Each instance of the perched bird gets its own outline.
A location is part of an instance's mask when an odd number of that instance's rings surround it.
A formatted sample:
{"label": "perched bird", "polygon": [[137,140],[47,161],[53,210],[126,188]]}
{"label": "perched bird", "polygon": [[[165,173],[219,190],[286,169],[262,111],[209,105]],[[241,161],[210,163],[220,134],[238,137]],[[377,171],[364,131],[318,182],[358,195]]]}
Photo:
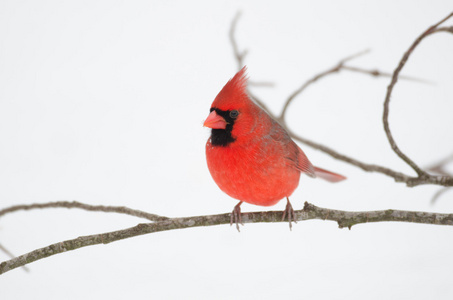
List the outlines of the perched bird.
{"label": "perched bird", "polygon": [[212,177],[221,190],[230,196],[240,201],[235,207],[231,216],[231,225],[235,221],[238,230],[238,223],[242,223],[240,206],[243,202],[263,206],[271,206],[286,197],[287,205],[282,218],[287,214],[291,229],[291,219],[295,220],[294,212],[290,203],[289,198],[299,184],[300,174],[304,173],[311,177],[319,177],[331,182],[336,182],[346,179],[344,176],[313,166],[304,153],[291,138],[282,126],[274,120],[262,109],[250,99],[246,92],[247,76],[245,66],[226,84],[216,97],[211,106],[209,115],[205,121],[203,126],[211,128],[211,135],[206,144],[206,154],[207,164]]}

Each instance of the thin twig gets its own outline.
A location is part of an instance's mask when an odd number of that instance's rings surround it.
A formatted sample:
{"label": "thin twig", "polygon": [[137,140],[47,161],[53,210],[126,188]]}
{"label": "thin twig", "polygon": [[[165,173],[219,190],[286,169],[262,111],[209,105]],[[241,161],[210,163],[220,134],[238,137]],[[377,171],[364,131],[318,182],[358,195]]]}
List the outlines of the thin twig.
{"label": "thin twig", "polygon": [[451,27],[444,27],[438,28],[435,30],[433,31],[438,32],[444,32],[453,33],[453,26],[449,26]]}
{"label": "thin twig", "polygon": [[169,218],[162,216],[128,208],[123,206],[114,206],[92,205],[79,202],[75,201],[56,201],[58,202],[39,203],[24,205],[17,205],[13,206],[0,210],[0,217],[10,213],[22,210],[27,210],[49,208],[76,208],[85,210],[90,211],[96,211],[111,212],[125,214],[146,219],[150,221],[160,221],[169,219]]}
{"label": "thin twig", "polygon": [[450,154],[450,155],[434,164],[426,168],[428,172],[432,172],[438,174],[446,176],[452,176],[452,174],[450,172],[446,170],[446,166],[453,162],[453,153]]}
{"label": "thin twig", "polygon": [[441,189],[436,192],[433,196],[431,200],[431,205],[434,205],[441,196],[452,189],[451,187],[445,187]]}
{"label": "thin twig", "polygon": [[368,53],[369,51],[368,49],[349,56],[341,60],[338,64],[331,68],[316,75],[307,81],[289,96],[286,101],[280,115],[277,119],[282,123],[285,123],[286,112],[289,106],[296,97],[304,91],[307,87],[315,82],[321,78],[326,76],[332,74],[339,72],[343,67],[345,63],[353,59]]}
{"label": "thin twig", "polygon": [[384,103],[384,108],[383,119],[384,129],[391,147],[395,153],[413,169],[417,173],[419,178],[427,178],[431,176],[419,167],[415,162],[410,159],[407,155],[403,153],[397,145],[391,133],[388,120],[389,112],[389,105],[392,92],[395,85],[397,83],[399,74],[405,65],[408,59],[414,50],[421,41],[426,37],[435,31],[437,27],[453,16],[453,12],[439,22],[430,27],[417,38],[410,47],[404,54],[397,67],[393,73],[392,79],[387,89],[387,92]]}
{"label": "thin twig", "polygon": [[358,167],[367,172],[377,172],[393,177],[396,182],[405,182],[407,183],[416,178],[415,177],[411,177],[399,172],[394,171],[388,168],[384,167],[378,165],[365,163],[353,158],[340,153],[339,152],[328,147],[314,142],[298,135],[291,131],[289,128],[285,127],[288,132],[292,138],[309,146],[313,148],[321,151],[331,156],[336,159],[340,160]]}
{"label": "thin twig", "polygon": [[288,132],[292,138],[313,148],[321,151],[329,155],[334,158],[345,162],[360,168],[365,171],[370,172],[377,172],[393,178],[397,182],[404,182],[408,187],[412,187],[425,184],[431,184],[449,187],[449,186],[453,186],[453,178],[449,176],[439,176],[431,175],[427,177],[410,176],[379,165],[365,163],[356,159],[340,153],[328,147],[310,140],[302,137],[296,134],[283,124],[284,127]]}
{"label": "thin twig", "polygon": [[[181,218],[174,218],[157,222],[140,224],[133,227],[121,230],[99,234],[84,236],[56,243],[43,248],[37,249],[28,253],[7,261],[0,263],[0,274],[4,273],[19,267],[50,256],[72,250],[88,246],[100,244],[105,244],[137,236],[151,233],[178,229],[217,225],[230,224],[230,214],[221,214],[217,215],[200,216]],[[295,215],[296,221],[301,221],[317,219],[334,221],[338,223],[339,228],[347,228],[351,229],[352,225],[375,222],[385,222],[389,221],[398,222],[416,223],[440,225],[453,225],[453,214],[448,214],[408,211],[394,210],[373,211],[365,212],[352,212],[322,208],[305,202],[304,210],[295,211]],[[243,223],[273,223],[288,222],[281,219],[282,211],[268,211],[264,212],[242,213],[242,219]]]}
{"label": "thin twig", "polygon": [[[376,77],[392,77],[392,73],[384,72],[380,71],[376,69],[372,70],[365,69],[343,65],[341,70],[347,70],[359,73],[367,74]],[[410,76],[406,76],[402,75],[398,77],[405,80],[417,82],[427,84],[433,85],[435,83],[434,82],[427,80]]]}
{"label": "thin twig", "polygon": [[[285,115],[287,110],[290,103],[310,85],[322,78],[328,75],[334,74],[338,74],[340,71],[345,70],[370,75],[376,77],[391,77],[392,74],[380,71],[376,69],[372,70],[365,69],[356,67],[346,66],[345,63],[360,56],[364,55],[370,52],[368,49],[349,56],[339,61],[339,63],[333,67],[316,75],[307,81],[299,88],[288,97],[286,101],[282,111],[278,119],[280,121],[283,123],[285,122]],[[427,83],[425,80],[406,76],[402,79]]]}

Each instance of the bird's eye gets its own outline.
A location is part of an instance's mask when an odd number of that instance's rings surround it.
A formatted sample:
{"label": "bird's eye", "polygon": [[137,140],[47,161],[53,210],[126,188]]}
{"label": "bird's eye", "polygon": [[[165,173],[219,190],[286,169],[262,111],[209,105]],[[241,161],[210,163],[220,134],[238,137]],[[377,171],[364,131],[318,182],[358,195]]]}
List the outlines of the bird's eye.
{"label": "bird's eye", "polygon": [[230,110],[229,116],[234,119],[238,117],[239,113],[237,110],[232,110],[231,112]]}

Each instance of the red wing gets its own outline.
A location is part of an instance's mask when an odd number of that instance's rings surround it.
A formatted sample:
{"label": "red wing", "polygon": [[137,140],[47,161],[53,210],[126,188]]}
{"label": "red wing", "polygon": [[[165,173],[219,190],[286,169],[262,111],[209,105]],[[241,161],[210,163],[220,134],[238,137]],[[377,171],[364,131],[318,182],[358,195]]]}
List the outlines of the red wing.
{"label": "red wing", "polygon": [[314,168],[304,153],[290,137],[288,134],[276,121],[272,120],[273,122],[271,136],[273,140],[282,144],[285,148],[285,157],[290,165],[300,171],[312,177],[316,177]]}
{"label": "red wing", "polygon": [[302,150],[292,141],[291,141],[293,145],[291,146],[296,147],[297,154],[297,161],[296,168],[301,171],[305,173],[311,177],[316,177],[315,169]]}

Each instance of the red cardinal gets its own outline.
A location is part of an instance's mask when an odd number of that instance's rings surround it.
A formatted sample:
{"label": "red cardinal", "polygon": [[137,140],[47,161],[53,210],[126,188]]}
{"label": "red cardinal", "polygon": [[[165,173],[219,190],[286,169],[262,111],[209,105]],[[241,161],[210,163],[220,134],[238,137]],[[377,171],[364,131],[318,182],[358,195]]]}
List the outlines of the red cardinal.
{"label": "red cardinal", "polygon": [[313,166],[304,153],[290,137],[283,127],[274,120],[262,109],[249,98],[246,92],[246,67],[243,67],[223,88],[212,103],[209,116],[204,122],[204,126],[212,128],[211,135],[206,144],[206,152],[207,164],[212,177],[221,190],[239,201],[232,213],[231,224],[234,218],[239,231],[238,220],[241,224],[240,206],[243,202],[263,206],[270,206],[287,197],[287,205],[282,218],[288,213],[288,219],[291,228],[291,218],[295,219],[293,210],[288,198],[298,186],[300,174],[304,173],[311,177],[319,177],[331,182],[336,182],[346,179],[346,177]]}

